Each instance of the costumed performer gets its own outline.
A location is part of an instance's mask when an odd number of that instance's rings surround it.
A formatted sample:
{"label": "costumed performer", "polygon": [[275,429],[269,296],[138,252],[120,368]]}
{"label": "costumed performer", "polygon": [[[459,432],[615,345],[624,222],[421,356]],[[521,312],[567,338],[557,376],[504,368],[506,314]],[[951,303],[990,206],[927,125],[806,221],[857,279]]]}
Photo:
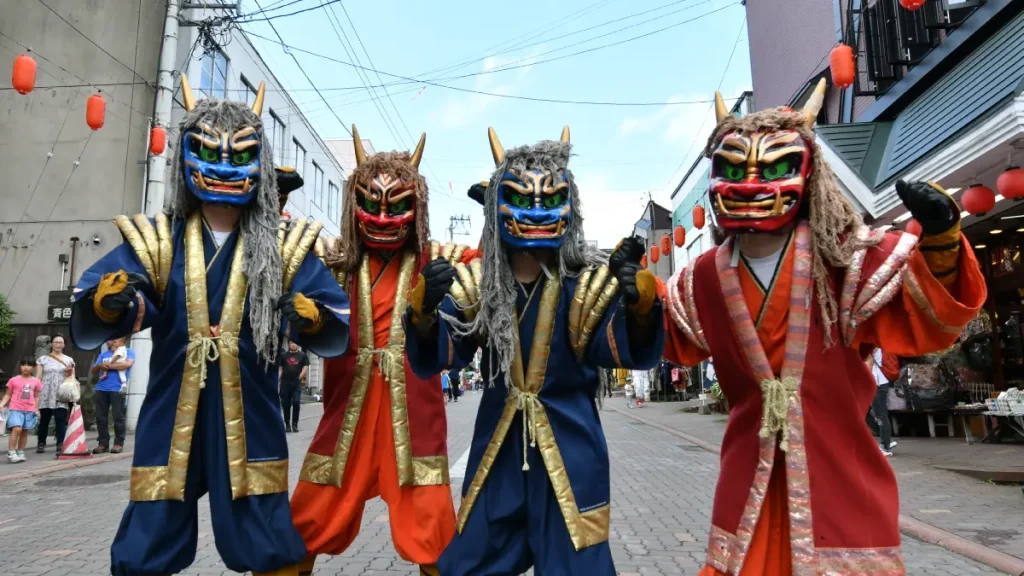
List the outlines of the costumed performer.
{"label": "costumed performer", "polygon": [[198,498],[209,493],[214,540],[227,569],[290,576],[305,554],[302,538],[292,524],[287,494],[287,442],[279,408],[275,360],[282,334],[325,358],[341,354],[348,342],[348,298],[311,249],[322,226],[295,222],[286,243],[278,243],[279,198],[271,152],[260,117],[264,95],[262,83],[253,105],[217,99],[195,101],[186,78],[182,75],[182,92],[186,112],[179,125],[181,138],[173,163],[170,211],[151,220],[142,215],[114,220],[126,241],[91,267],[77,284],[70,328],[76,346],[92,350],[111,337],[152,329],[152,359],[147,393],[140,414],[131,474],[130,500],[111,548],[112,576],[135,576],[179,573],[195,559],[198,534]]}
{"label": "costumed performer", "polygon": [[437,565],[444,576],[521,574],[532,566],[538,575],[583,574],[609,576],[616,574],[609,546],[610,490],[608,450],[597,408],[600,367],[650,368],[659,360],[664,338],[661,305],[655,294],[655,277],[632,261],[611,274],[598,251],[585,242],[579,194],[568,166],[571,148],[567,126],[560,139],[504,151],[493,129],[488,132],[496,168],[484,193],[483,258],[464,265],[435,260],[423,271],[423,292],[410,296],[408,352],[413,369],[421,376],[468,365],[479,345],[483,347],[481,370],[488,383],[481,400],[470,451],[456,535]]}
{"label": "costumed performer", "polygon": [[867,576],[905,574],[900,546],[898,490],[895,475],[863,421],[877,389],[864,361],[876,346],[901,356],[915,356],[949,347],[984,302],[987,288],[971,248],[960,232],[960,208],[937,184],[896,182],[897,194],[924,231],[922,236],[870,230],[843,194],[816,141],[813,126],[826,92],[823,79],[801,112],[781,107],[734,119],[716,93],[717,125],[704,152],[712,161],[709,198],[721,237],[720,244],[671,279],[668,288],[669,333],[665,357],[687,367],[713,356],[719,383],[729,402],[730,415],[721,451],[721,472],[716,490],[705,575],[861,574]]}
{"label": "costumed performer", "polygon": [[428,259],[442,255],[454,262],[475,252],[451,243],[443,247],[429,241],[428,185],[418,170],[425,144],[424,134],[414,152],[383,152],[367,156],[355,125],[353,129],[356,167],[347,181],[341,235],[334,244],[325,248],[325,260],[352,298],[352,315],[356,324],[345,354],[326,363],[324,382],[324,413],[307,454],[292,502],[294,523],[306,542],[307,554],[299,573],[310,574],[318,554],[341,555],[358,534],[366,501],[379,496],[387,503],[393,542],[401,558],[419,565],[423,574],[436,574],[435,563],[454,534],[455,516],[448,475],[446,412],[438,375],[416,376],[405,361],[405,331],[402,320],[412,282]]}

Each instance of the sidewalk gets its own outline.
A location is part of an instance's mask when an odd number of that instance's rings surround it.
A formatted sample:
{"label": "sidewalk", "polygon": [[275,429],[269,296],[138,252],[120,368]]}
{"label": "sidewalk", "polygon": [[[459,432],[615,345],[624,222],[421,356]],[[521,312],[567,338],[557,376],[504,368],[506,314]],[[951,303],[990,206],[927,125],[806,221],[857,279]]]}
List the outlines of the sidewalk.
{"label": "sidewalk", "polygon": [[[900,492],[901,513],[905,516],[949,532],[977,544],[1017,558],[1024,564],[1024,498],[1019,485],[1002,485],[981,481],[942,468],[952,466],[980,469],[997,466],[1011,466],[1024,464],[1024,447],[1017,445],[979,444],[967,445],[964,439],[907,437],[900,437],[889,461],[897,476]],[[675,430],[700,441],[704,449],[717,452],[722,440],[727,419],[725,415],[701,415],[681,412],[679,403],[647,403],[641,408],[628,410],[614,399],[605,406],[639,419]]]}

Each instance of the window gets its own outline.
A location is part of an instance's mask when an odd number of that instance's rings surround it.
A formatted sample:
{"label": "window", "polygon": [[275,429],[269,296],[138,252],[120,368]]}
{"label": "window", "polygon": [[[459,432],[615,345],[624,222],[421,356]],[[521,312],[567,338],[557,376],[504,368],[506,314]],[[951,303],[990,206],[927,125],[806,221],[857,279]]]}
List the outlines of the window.
{"label": "window", "polygon": [[285,125],[275,113],[270,109],[269,114],[271,118],[271,144],[275,163],[279,166],[283,166],[285,161]]}
{"label": "window", "polygon": [[328,216],[331,221],[337,223],[339,219],[339,211],[338,207],[339,193],[339,189],[334,183],[329,181],[328,186]]}
{"label": "window", "polygon": [[244,96],[246,104],[250,106],[254,103],[257,95],[257,89],[253,85],[244,75],[240,75],[240,81],[244,88]]}
{"label": "window", "polygon": [[312,162],[313,174],[312,182],[313,196],[313,203],[320,208],[323,204],[323,184],[324,172],[315,161]]}
{"label": "window", "polygon": [[294,167],[301,176],[304,172],[304,168],[306,157],[306,149],[300,144],[298,140],[293,138],[294,150]]}
{"label": "window", "polygon": [[199,86],[199,91],[207,98],[213,97],[220,98],[227,98],[227,72],[228,64],[226,56],[218,50],[211,50],[202,56],[201,65],[201,76]]}

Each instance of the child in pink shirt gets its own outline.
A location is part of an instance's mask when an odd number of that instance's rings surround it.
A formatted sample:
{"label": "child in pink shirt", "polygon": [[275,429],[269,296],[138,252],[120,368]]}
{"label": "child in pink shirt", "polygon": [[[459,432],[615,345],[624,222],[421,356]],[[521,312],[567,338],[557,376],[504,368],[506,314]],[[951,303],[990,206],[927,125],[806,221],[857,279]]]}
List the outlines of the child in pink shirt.
{"label": "child in pink shirt", "polygon": [[11,463],[25,462],[24,451],[30,430],[35,427],[39,416],[39,395],[43,386],[41,382],[33,376],[35,361],[31,356],[25,356],[20,363],[20,375],[13,377],[8,381],[3,399],[0,402],[0,410],[9,405],[10,409],[7,421],[7,426],[11,431],[9,442],[8,459]]}

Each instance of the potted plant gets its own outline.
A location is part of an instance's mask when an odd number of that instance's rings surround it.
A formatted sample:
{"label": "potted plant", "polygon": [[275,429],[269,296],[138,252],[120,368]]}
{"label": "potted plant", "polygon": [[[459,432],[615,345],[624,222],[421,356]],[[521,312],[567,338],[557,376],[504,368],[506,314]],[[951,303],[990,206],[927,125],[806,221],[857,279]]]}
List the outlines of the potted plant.
{"label": "potted plant", "polygon": [[719,382],[716,381],[709,390],[710,394],[717,400],[722,408],[723,413],[728,413],[729,410],[728,401],[721,389]]}

